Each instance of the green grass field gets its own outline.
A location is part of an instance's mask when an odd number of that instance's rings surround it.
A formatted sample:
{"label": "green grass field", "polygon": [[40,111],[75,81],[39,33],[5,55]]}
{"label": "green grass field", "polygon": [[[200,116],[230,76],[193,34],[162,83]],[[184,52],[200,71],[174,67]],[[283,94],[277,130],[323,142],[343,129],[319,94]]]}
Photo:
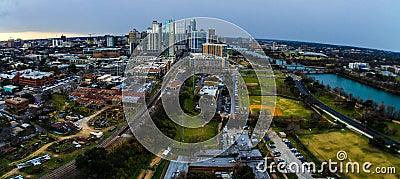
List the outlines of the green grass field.
{"label": "green grass field", "polygon": [[391,122],[385,122],[386,125],[387,123],[387,125],[392,127],[396,129],[397,131],[398,132],[394,135],[386,135],[389,137],[397,141],[400,141],[400,124],[398,124]]}
{"label": "green grass field", "polygon": [[[282,111],[282,115],[285,116],[295,116],[302,117],[306,119],[309,119],[311,115],[311,111],[300,101],[298,101],[278,96],[276,98],[276,108],[280,109]],[[276,97],[270,96],[251,96],[249,97],[250,101],[250,105],[260,105],[261,103],[261,99],[263,100],[263,104],[266,105],[270,106],[274,106],[274,98]]]}
{"label": "green grass field", "polygon": [[347,109],[336,104],[335,105],[335,100],[337,100],[333,97],[331,97],[327,95],[322,95],[319,97],[315,95],[314,96],[322,102],[329,106],[330,107],[343,114],[349,117],[353,118],[357,118],[362,117],[362,111],[356,108],[357,109],[350,110],[352,109]]}
{"label": "green grass field", "polygon": [[58,110],[63,110],[65,106],[66,98],[64,95],[58,94],[51,94],[51,99],[52,103],[56,106]]}
{"label": "green grass field", "polygon": [[[346,152],[348,157],[346,161],[347,163],[349,158],[353,162],[359,162],[361,166],[365,162],[371,162],[372,164],[371,171],[375,171],[375,167],[396,167],[396,169],[400,168],[400,163],[399,156],[396,156],[387,152],[382,151],[368,144],[368,139],[360,136],[346,129],[345,131],[339,131],[315,134],[311,134],[310,140],[310,144],[308,147],[309,150],[322,161],[332,159],[332,161],[337,161],[336,155],[338,151],[342,150]],[[399,178],[400,175],[388,174],[371,174],[361,173],[359,174],[348,174],[352,178]],[[308,141],[308,135],[301,135],[300,138],[305,145]]]}
{"label": "green grass field", "polygon": [[[218,122],[214,120],[211,120],[208,124],[203,127],[197,128],[185,128],[184,130],[185,142],[189,142],[190,143],[206,141],[206,140],[210,139],[215,136],[218,132]],[[181,141],[182,132],[181,128],[178,128],[177,130],[177,134],[175,138],[176,141]]]}

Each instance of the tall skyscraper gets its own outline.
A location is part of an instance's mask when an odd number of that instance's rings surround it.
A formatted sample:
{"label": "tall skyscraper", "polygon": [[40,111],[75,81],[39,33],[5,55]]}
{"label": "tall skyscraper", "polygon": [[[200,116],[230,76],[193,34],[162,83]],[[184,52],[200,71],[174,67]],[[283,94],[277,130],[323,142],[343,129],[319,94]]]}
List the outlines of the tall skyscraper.
{"label": "tall skyscraper", "polygon": [[202,29],[199,31],[192,31],[190,37],[189,43],[190,51],[194,53],[201,53],[202,51],[202,44],[207,42],[207,32]]}
{"label": "tall skyscraper", "polygon": [[178,21],[180,22],[175,22],[175,41],[177,44],[181,44],[186,41],[186,35],[185,22],[183,21]]}
{"label": "tall skyscraper", "polygon": [[216,34],[216,30],[211,28],[209,28],[208,31],[208,40],[207,38],[208,43],[218,43],[218,39]]}
{"label": "tall skyscraper", "polygon": [[131,55],[138,44],[140,39],[141,39],[141,35],[140,32],[135,29],[133,29],[133,30],[129,32],[128,38],[128,42],[130,49],[130,53]]}
{"label": "tall skyscraper", "polygon": [[149,52],[153,52],[157,53],[161,50],[162,34],[162,24],[157,22],[158,21],[153,21],[152,24],[152,28],[149,28],[147,31],[147,42],[145,42],[146,46],[145,51]]}
{"label": "tall skyscraper", "polygon": [[171,60],[175,60],[173,59],[175,56],[175,46],[174,48],[175,40],[175,21],[171,19],[169,20],[167,20],[165,26],[165,31],[164,33],[165,37],[165,41],[164,46],[165,44],[165,49],[167,49],[166,53],[165,51],[165,56],[169,58],[171,58]]}
{"label": "tall skyscraper", "polygon": [[197,25],[195,19],[192,19],[191,21],[190,19],[189,32],[196,31],[197,29]]}

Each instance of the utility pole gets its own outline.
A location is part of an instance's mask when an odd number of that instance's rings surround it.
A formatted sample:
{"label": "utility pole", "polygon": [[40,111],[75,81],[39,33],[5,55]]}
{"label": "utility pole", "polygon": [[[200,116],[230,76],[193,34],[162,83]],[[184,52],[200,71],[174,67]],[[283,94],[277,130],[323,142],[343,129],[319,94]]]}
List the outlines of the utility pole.
{"label": "utility pole", "polygon": [[183,144],[184,141],[184,113],[182,109],[182,135],[181,138]]}

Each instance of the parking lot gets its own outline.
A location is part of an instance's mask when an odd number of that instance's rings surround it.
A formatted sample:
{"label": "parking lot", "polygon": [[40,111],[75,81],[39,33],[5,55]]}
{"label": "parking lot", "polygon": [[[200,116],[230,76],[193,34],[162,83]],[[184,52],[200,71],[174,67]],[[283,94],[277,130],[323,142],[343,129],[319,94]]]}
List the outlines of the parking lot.
{"label": "parking lot", "polygon": [[[298,157],[297,159],[295,152],[292,152],[288,146],[287,143],[288,143],[290,147],[290,141],[282,140],[282,139],[275,131],[269,130],[268,133],[267,133],[270,138],[271,141],[274,142],[275,146],[276,147],[271,149],[274,151],[279,151],[280,155],[276,156],[277,160],[279,161],[285,162],[288,164],[292,163],[296,163],[299,165],[297,166],[302,166],[302,163]],[[296,174],[300,177],[298,178],[312,178],[311,174],[307,172],[304,173],[302,172]],[[302,154],[298,153],[296,154],[299,156]],[[293,149],[292,149],[293,151],[295,150]]]}

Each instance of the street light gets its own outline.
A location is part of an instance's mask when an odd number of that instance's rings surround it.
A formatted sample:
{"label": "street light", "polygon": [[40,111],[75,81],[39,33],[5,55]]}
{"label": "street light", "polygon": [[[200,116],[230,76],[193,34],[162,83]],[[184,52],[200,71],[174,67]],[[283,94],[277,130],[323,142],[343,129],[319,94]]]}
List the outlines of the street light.
{"label": "street light", "polygon": [[309,132],[308,145],[310,144],[310,140],[311,128],[309,128]]}
{"label": "street light", "polygon": [[364,132],[366,134],[367,127],[366,124],[367,126],[367,121],[365,119],[365,123]]}

